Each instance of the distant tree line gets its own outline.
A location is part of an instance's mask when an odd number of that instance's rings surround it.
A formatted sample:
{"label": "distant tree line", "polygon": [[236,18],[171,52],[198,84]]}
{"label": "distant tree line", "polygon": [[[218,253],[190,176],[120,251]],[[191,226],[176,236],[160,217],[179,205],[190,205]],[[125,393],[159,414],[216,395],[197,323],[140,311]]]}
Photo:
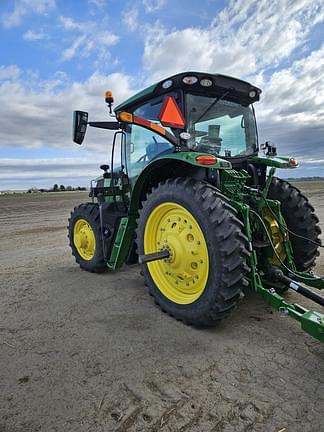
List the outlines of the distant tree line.
{"label": "distant tree line", "polygon": [[67,191],[85,191],[86,189],[86,187],[82,187],[78,186],[79,187],[66,186],[62,184],[59,187],[58,184],[54,184],[52,188],[48,191],[52,192]]}
{"label": "distant tree line", "polygon": [[47,189],[43,188],[38,188],[34,187],[29,189],[27,192],[27,193],[46,192],[52,192],[71,191],[85,191],[88,189],[85,187],[81,187],[79,186],[75,187],[69,186],[54,184],[52,188]]}

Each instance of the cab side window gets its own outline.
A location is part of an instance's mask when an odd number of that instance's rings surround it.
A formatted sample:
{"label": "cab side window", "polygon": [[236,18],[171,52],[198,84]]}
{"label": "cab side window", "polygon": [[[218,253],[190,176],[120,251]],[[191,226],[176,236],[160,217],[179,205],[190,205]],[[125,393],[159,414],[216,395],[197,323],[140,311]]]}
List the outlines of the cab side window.
{"label": "cab side window", "polygon": [[[174,145],[164,138],[153,131],[149,130],[137,125],[131,124],[127,130],[127,145],[128,153],[127,157],[129,170],[132,178],[136,178],[148,163],[158,156],[165,153],[172,153],[174,150]],[[162,105],[163,99],[159,97],[159,100],[150,102],[142,105],[132,112],[135,115],[144,118],[160,125],[160,122],[158,118]]]}

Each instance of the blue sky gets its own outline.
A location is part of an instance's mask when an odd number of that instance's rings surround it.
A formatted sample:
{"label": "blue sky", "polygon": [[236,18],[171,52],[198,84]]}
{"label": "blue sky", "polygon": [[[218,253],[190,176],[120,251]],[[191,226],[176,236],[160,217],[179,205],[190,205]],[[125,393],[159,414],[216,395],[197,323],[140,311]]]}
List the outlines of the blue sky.
{"label": "blue sky", "polygon": [[296,156],[301,162],[301,168],[292,173],[296,176],[324,175],[324,47],[323,34],[324,6],[322,0],[274,0],[270,2],[263,0],[214,1],[210,0],[136,0],[130,1],[104,0],[1,0],[0,6],[0,189],[13,188],[45,187],[57,183],[86,185],[98,172],[97,166],[106,161],[109,150],[110,135],[101,131],[89,131],[83,147],[76,146],[71,140],[71,112],[75,109],[88,110],[92,119],[105,119],[106,112],[102,96],[106,89],[113,90],[116,102],[120,102],[151,83],[169,75],[187,70],[196,70],[233,75],[249,81],[263,88],[262,99],[256,106],[261,141],[268,140],[276,142],[281,155]]}

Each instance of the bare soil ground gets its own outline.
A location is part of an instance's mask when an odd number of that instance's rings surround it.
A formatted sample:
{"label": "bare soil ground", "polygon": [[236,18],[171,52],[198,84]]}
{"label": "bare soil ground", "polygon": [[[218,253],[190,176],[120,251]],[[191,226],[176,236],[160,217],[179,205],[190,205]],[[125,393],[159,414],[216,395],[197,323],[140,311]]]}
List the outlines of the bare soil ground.
{"label": "bare soil ground", "polygon": [[[0,432],[61,431],[91,432],[112,431],[178,431],[235,432],[246,431],[319,432],[324,430],[323,420],[324,398],[323,386],[324,368],[324,347],[301,330],[298,323],[275,312],[253,293],[246,295],[232,316],[217,328],[210,330],[198,330],[181,324],[160,311],[147,293],[138,266],[124,267],[119,273],[95,275],[81,271],[74,262],[67,244],[67,218],[73,206],[88,200],[86,193],[59,193],[51,194],[0,197]],[[301,183],[300,187],[306,190],[324,223],[324,183]],[[324,274],[323,255],[318,261],[317,272]],[[301,299],[302,305],[311,306],[308,301]],[[297,300],[294,292],[286,297]]]}

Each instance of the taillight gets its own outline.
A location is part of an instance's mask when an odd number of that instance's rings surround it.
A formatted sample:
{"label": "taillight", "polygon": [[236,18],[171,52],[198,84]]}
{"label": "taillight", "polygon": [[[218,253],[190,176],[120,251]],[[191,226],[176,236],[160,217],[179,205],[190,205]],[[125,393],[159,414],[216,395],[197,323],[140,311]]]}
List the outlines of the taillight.
{"label": "taillight", "polygon": [[290,158],[289,161],[290,166],[293,167],[297,167],[298,165],[298,161],[296,159],[292,158]]}
{"label": "taillight", "polygon": [[217,159],[216,157],[212,155],[207,154],[205,155],[200,155],[195,158],[195,159],[199,164],[204,165],[213,165],[217,163]]}

